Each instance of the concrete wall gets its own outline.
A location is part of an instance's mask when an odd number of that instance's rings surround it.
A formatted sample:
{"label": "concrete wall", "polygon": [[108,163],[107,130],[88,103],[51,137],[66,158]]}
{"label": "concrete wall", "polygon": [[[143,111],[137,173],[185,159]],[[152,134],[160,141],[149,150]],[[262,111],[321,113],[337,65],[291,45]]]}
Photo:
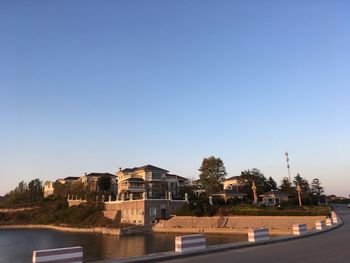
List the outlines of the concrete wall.
{"label": "concrete wall", "polygon": [[129,200],[123,201],[105,202],[105,208],[104,215],[110,219],[114,220],[119,210],[120,211],[121,217],[121,222],[134,224],[141,225],[148,225],[156,222],[157,219],[162,218],[169,218],[171,213],[184,204],[184,201],[173,200],[165,199],[143,199],[139,200]]}
{"label": "concrete wall", "polygon": [[201,217],[179,216],[175,216],[168,220],[160,220],[153,228],[153,232],[195,232],[218,233],[247,233],[247,229],[252,228],[268,228],[271,234],[288,234],[292,233],[292,224],[307,224],[308,229],[315,229],[315,221],[324,220],[326,216],[241,216],[219,217]]}

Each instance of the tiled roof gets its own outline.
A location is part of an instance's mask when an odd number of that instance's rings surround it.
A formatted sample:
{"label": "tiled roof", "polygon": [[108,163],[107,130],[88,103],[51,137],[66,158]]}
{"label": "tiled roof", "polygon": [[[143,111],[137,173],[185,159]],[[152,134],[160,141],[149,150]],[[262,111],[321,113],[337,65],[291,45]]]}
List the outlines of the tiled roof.
{"label": "tiled roof", "polygon": [[224,181],[233,180],[235,179],[238,180],[242,179],[241,176],[233,176],[231,177],[230,177],[224,180]]}
{"label": "tiled roof", "polygon": [[279,191],[271,191],[267,192],[259,196],[275,195],[278,196],[278,195],[282,196],[281,195],[289,196],[289,194]]}
{"label": "tiled roof", "polygon": [[74,177],[70,176],[63,179],[64,180],[76,180],[80,178],[78,177]]}
{"label": "tiled roof", "polygon": [[130,168],[126,168],[122,170],[121,171],[121,172],[125,172],[127,173],[136,171],[140,170],[153,171],[157,171],[170,172],[166,170],[152,165],[145,165],[145,166]]}
{"label": "tiled roof", "polygon": [[187,178],[177,175],[173,174],[168,174],[165,176],[170,177],[176,177],[177,179],[188,180]]}
{"label": "tiled roof", "polygon": [[93,172],[95,173],[90,173],[84,176],[95,177],[107,176],[114,177],[116,176],[110,173],[97,173]]}

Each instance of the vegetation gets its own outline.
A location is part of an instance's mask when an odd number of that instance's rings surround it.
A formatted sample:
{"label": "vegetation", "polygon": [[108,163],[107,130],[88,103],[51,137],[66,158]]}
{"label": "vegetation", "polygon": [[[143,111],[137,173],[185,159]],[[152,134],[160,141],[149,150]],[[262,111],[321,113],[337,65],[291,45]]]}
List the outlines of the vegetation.
{"label": "vegetation", "polygon": [[63,226],[78,227],[82,227],[87,228],[100,226],[101,227],[120,227],[125,226],[120,224],[117,220],[111,220],[103,216],[102,209],[103,211],[103,203],[98,203],[94,202],[84,203],[78,206],[67,207],[69,206],[65,198],[51,196],[50,198],[46,198],[37,204],[38,206],[28,210],[16,210],[12,212],[0,212],[0,225],[19,224],[47,224]]}
{"label": "vegetation", "polygon": [[226,169],[222,160],[213,156],[206,158],[203,159],[200,169],[199,168],[200,173],[199,178],[200,176],[200,181],[202,186],[205,190],[207,195],[210,195],[222,189],[222,185],[225,178],[227,174]]}
{"label": "vegetation", "polygon": [[33,179],[27,184],[26,182],[22,181],[21,181],[15,189],[11,191],[3,197],[3,205],[30,205],[42,199],[43,197],[43,188],[42,183],[43,182],[38,179]]}

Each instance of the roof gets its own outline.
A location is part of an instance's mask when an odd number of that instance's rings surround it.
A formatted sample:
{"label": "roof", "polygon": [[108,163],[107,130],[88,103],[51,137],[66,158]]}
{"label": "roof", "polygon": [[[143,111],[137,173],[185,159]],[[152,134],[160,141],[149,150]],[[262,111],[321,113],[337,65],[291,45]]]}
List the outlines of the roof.
{"label": "roof", "polygon": [[234,176],[230,177],[224,180],[224,181],[233,180],[241,180],[242,179],[241,176]]}
{"label": "roof", "polygon": [[99,177],[104,176],[115,177],[115,175],[110,173],[100,173],[92,172],[94,173],[85,174],[85,176],[94,177]]}
{"label": "roof", "polygon": [[259,196],[269,196],[273,195],[278,196],[278,195],[280,196],[284,195],[285,196],[289,196],[289,194],[279,191],[271,191],[267,192]]}
{"label": "roof", "polygon": [[64,180],[77,180],[80,178],[78,177],[74,177],[70,176],[63,179]]}
{"label": "roof", "polygon": [[240,196],[244,195],[248,195],[245,193],[232,190],[224,189],[225,190],[221,190],[211,195],[215,195],[213,196],[218,195],[242,195]]}
{"label": "roof", "polygon": [[132,178],[129,178],[122,181],[135,182],[144,182],[144,179],[140,178],[136,178],[130,177]]}
{"label": "roof", "polygon": [[177,179],[188,180],[187,178],[177,175],[173,174],[168,174],[165,176],[170,177],[176,177]]}
{"label": "roof", "polygon": [[166,170],[152,165],[145,165],[145,166],[130,168],[126,168],[120,171],[123,172],[127,173],[131,172],[134,172],[139,170],[154,171],[170,172]]}

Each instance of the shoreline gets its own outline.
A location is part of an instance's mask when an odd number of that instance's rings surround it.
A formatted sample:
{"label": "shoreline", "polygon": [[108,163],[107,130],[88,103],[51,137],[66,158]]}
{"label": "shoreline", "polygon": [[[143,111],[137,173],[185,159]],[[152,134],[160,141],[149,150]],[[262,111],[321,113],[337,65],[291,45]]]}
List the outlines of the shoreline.
{"label": "shoreline", "polygon": [[52,225],[34,224],[19,224],[17,225],[0,225],[0,230],[5,229],[47,229],[60,231],[65,232],[86,233],[92,233],[110,235],[121,235],[121,229],[105,228],[102,227],[86,228],[68,227]]}

